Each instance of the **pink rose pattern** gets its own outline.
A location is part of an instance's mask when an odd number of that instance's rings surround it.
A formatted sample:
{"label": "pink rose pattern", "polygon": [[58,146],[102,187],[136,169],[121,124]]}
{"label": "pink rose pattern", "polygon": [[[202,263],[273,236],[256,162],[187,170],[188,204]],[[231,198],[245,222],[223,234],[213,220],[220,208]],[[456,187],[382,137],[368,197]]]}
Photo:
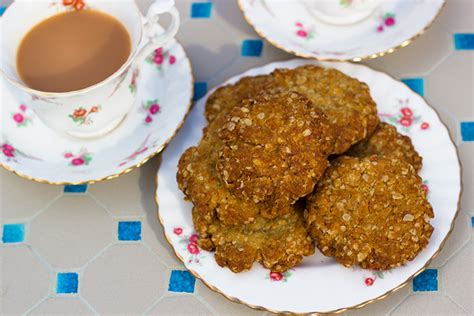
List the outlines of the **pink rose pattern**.
{"label": "pink rose pattern", "polygon": [[365,286],[370,287],[374,285],[377,279],[383,279],[386,272],[392,273],[392,270],[387,270],[385,271],[371,271],[371,275],[369,276],[364,274],[363,278],[363,282]]}
{"label": "pink rose pattern", "polygon": [[183,249],[186,250],[189,255],[188,260],[187,258],[187,263],[192,263],[201,264],[201,262],[204,257],[198,244],[198,240],[199,238],[197,234],[193,232],[192,234],[188,235],[184,234],[184,231],[182,227],[175,227],[173,230],[174,235],[180,238],[179,243],[183,245]]}
{"label": "pink rose pattern", "polygon": [[150,100],[144,103],[140,109],[140,111],[144,113],[145,117],[144,121],[147,125],[153,122],[153,118],[161,111],[161,107],[158,102],[158,99],[153,99],[155,100]]}
{"label": "pink rose pattern", "polygon": [[310,40],[314,38],[315,32],[313,29],[311,29],[304,27],[303,23],[299,22],[296,22],[295,25],[296,29],[295,34],[299,37],[308,40]]}
{"label": "pink rose pattern", "polygon": [[424,190],[427,197],[429,197],[430,193],[429,185],[429,181],[427,180],[423,180],[423,182],[421,186],[423,190]]}
{"label": "pink rose pattern", "polygon": [[15,158],[15,153],[16,149],[11,145],[7,143],[3,143],[1,149],[2,147],[2,152],[5,157],[7,157],[7,159],[14,158]]}
{"label": "pink rose pattern", "polygon": [[380,113],[379,115],[381,119],[395,125],[405,132],[410,132],[415,126],[419,125],[419,130],[424,131],[428,130],[430,128],[430,124],[427,122],[422,120],[421,116],[415,114],[413,110],[409,104],[409,99],[399,99],[398,101],[400,109],[396,114]]}
{"label": "pink rose pattern", "polygon": [[87,150],[83,148],[76,154],[74,154],[70,151],[65,152],[64,155],[63,155],[65,159],[69,161],[69,166],[76,167],[86,166],[89,165],[92,160],[92,154],[87,151]]}
{"label": "pink rose pattern", "polygon": [[12,113],[12,118],[15,123],[18,127],[25,127],[32,123],[32,119],[28,112],[28,108],[26,105],[22,104],[18,107],[18,111]]}
{"label": "pink rose pattern", "polygon": [[296,269],[291,269],[287,271],[282,273],[280,272],[275,272],[269,271],[265,278],[265,279],[269,280],[272,282],[287,282],[288,280],[292,275],[294,270]]}
{"label": "pink rose pattern", "polygon": [[18,163],[17,157],[21,157],[33,160],[42,161],[42,159],[26,154],[18,149],[8,142],[4,142],[2,145],[0,142],[0,147],[1,153],[6,159],[7,162],[14,162]]}
{"label": "pink rose pattern", "polygon": [[175,64],[177,60],[175,56],[170,54],[168,51],[164,51],[163,48],[157,48],[151,55],[146,58],[146,62],[152,65],[155,65],[160,71],[164,64],[168,64],[171,65]]}
{"label": "pink rose pattern", "polygon": [[384,31],[387,28],[393,27],[396,23],[396,18],[394,13],[388,12],[384,14],[379,18],[380,22],[376,29],[377,32],[380,33]]}

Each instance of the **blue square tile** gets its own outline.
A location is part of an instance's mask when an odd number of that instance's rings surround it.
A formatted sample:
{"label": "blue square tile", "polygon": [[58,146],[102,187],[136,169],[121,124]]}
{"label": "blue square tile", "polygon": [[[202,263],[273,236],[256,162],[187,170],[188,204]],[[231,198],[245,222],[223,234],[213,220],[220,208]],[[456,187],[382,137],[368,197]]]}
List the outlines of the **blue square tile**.
{"label": "blue square tile", "polygon": [[137,241],[141,240],[141,222],[139,221],[121,221],[118,225],[118,237],[120,241]]}
{"label": "blue square tile", "polygon": [[241,55],[247,57],[257,57],[261,56],[263,48],[263,41],[261,40],[244,40],[242,43]]}
{"label": "blue square tile", "polygon": [[462,141],[474,141],[474,122],[461,122],[461,126],[460,127],[461,131],[461,135]]}
{"label": "blue square tile", "polygon": [[424,96],[424,79],[422,78],[409,78],[405,79],[402,79],[402,83],[403,82],[414,91],[419,94],[419,95]]}
{"label": "blue square tile", "polygon": [[57,276],[57,282],[56,293],[59,294],[76,294],[78,291],[78,274],[73,272],[68,272],[70,273],[58,273]]}
{"label": "blue square tile", "polygon": [[25,228],[24,224],[5,224],[4,226],[3,224],[3,229],[2,242],[5,243],[20,243],[24,241],[25,232]]}
{"label": "blue square tile", "polygon": [[172,270],[170,278],[168,291],[176,292],[180,292],[193,293],[194,291],[195,281],[195,277],[188,271]]}
{"label": "blue square tile", "polygon": [[457,33],[459,34],[454,34],[454,39],[455,49],[458,50],[474,50],[474,33]]}
{"label": "blue square tile", "polygon": [[423,272],[413,279],[413,291],[417,292],[424,291],[437,291],[438,289],[438,270],[436,269],[428,269]]}
{"label": "blue square tile", "polygon": [[85,193],[87,190],[87,184],[82,184],[80,185],[66,185],[64,188],[64,193]]}
{"label": "blue square tile", "polygon": [[6,9],[6,7],[0,7],[0,16],[2,16]]}
{"label": "blue square tile", "polygon": [[193,100],[196,101],[206,95],[207,91],[207,83],[205,82],[197,82],[195,83],[194,84],[194,93]]}
{"label": "blue square tile", "polygon": [[212,3],[208,2],[194,2],[196,3],[192,3],[191,12],[191,17],[194,18],[210,18],[212,9]]}

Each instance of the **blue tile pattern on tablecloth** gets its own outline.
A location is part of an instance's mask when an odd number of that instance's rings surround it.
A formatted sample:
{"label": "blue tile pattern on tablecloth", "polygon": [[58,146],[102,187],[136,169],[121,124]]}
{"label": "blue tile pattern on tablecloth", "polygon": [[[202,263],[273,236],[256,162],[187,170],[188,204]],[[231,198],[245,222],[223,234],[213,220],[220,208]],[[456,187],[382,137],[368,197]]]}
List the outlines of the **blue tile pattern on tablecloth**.
{"label": "blue tile pattern on tablecloth", "polygon": [[261,40],[244,40],[242,43],[241,55],[245,57],[257,57],[261,56],[263,48],[263,41]]}
{"label": "blue tile pattern on tablecloth", "polygon": [[402,83],[403,82],[415,92],[419,94],[420,96],[424,96],[424,82],[423,78],[409,78],[405,79],[402,79]]}
{"label": "blue tile pattern on tablecloth", "polygon": [[207,91],[207,83],[205,82],[197,82],[195,83],[194,84],[194,93],[193,100],[196,101],[206,95]]}
{"label": "blue tile pattern on tablecloth", "polygon": [[173,270],[172,269],[170,278],[168,291],[176,292],[180,292],[193,293],[194,291],[195,283],[196,279],[195,278],[189,271]]}
{"label": "blue tile pattern on tablecloth", "polygon": [[194,18],[210,18],[212,9],[212,3],[208,2],[194,2],[196,3],[192,3],[191,12],[191,17]]}
{"label": "blue tile pattern on tablecloth", "polygon": [[121,241],[137,241],[141,240],[141,222],[139,221],[121,221],[118,225],[118,239]]}
{"label": "blue tile pattern on tablecloth", "polygon": [[6,7],[0,7],[0,16],[2,16],[6,9]]}
{"label": "blue tile pattern on tablecloth", "polygon": [[461,135],[462,141],[474,141],[474,122],[461,122],[461,126],[460,127],[461,131]]}
{"label": "blue tile pattern on tablecloth", "polygon": [[25,228],[24,224],[4,224],[3,227],[2,242],[5,243],[20,243],[24,241],[25,232]]}
{"label": "blue tile pattern on tablecloth", "polygon": [[76,294],[78,291],[78,274],[73,272],[70,272],[66,273],[58,273],[57,276],[57,282],[56,293],[59,294]]}
{"label": "blue tile pattern on tablecloth", "polygon": [[64,193],[85,193],[87,190],[87,184],[81,184],[79,185],[66,185],[64,188]]}
{"label": "blue tile pattern on tablecloth", "polygon": [[454,39],[455,49],[458,50],[474,50],[474,33],[457,33],[459,34],[454,34]]}
{"label": "blue tile pattern on tablecloth", "polygon": [[438,289],[438,270],[436,269],[428,269],[423,272],[413,279],[413,292],[432,291],[437,291]]}

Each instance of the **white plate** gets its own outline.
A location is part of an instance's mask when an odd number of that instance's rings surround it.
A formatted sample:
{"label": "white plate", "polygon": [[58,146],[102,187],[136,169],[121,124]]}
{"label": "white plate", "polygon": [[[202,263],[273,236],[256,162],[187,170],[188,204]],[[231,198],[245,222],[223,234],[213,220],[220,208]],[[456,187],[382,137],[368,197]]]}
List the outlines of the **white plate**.
{"label": "white plate", "polygon": [[[284,275],[273,274],[256,263],[249,272],[234,274],[229,269],[219,267],[216,262],[212,253],[196,249],[191,236],[194,232],[191,214],[192,204],[184,201],[184,196],[177,186],[176,179],[177,165],[180,157],[187,148],[198,143],[202,135],[202,128],[207,124],[203,112],[207,97],[200,100],[192,110],[183,128],[163,153],[162,164],[157,176],[158,185],[156,196],[159,207],[159,217],[164,229],[166,237],[177,255],[191,272],[214,290],[223,294],[230,299],[238,302],[276,312],[287,312],[302,313],[340,311],[347,308],[359,307],[380,298],[404,285],[415,275],[420,272],[439,251],[452,228],[453,221],[457,213],[459,196],[461,188],[460,167],[456,149],[445,126],[435,111],[417,94],[411,91],[407,86],[383,73],[377,72],[365,66],[348,63],[313,62],[308,60],[292,60],[285,62],[278,62],[248,71],[229,80],[226,84],[234,82],[244,76],[267,74],[277,68],[292,68],[305,64],[313,63],[337,69],[368,84],[382,119],[395,123],[399,131],[410,136],[417,150],[423,156],[423,167],[421,174],[429,191],[429,200],[434,209],[435,217],[432,224],[435,228],[428,247],[419,254],[415,260],[402,267],[383,273],[377,273],[367,270],[346,268],[336,263],[333,259],[325,257],[317,251],[315,255],[305,258],[301,264]],[[406,117],[402,119],[402,108]]]}
{"label": "white plate", "polygon": [[[309,9],[309,3],[315,5],[324,1],[304,0],[239,0],[239,4],[247,22],[253,26],[256,32],[277,47],[300,57],[340,61],[350,60],[357,61],[368,58],[375,58],[394,51],[398,48],[406,46],[418,36],[424,33],[438,15],[444,5],[445,0],[385,0],[367,17],[361,21],[346,25],[340,25],[330,24],[319,18],[319,14]],[[362,0],[339,0],[340,5],[344,6],[341,10],[351,10],[351,5]]]}
{"label": "white plate", "polygon": [[[31,97],[25,94],[21,100],[14,98],[2,76],[0,84],[1,103],[0,134],[0,165],[26,179],[53,184],[74,184],[99,181],[114,178],[140,166],[166,146],[183,123],[186,116],[190,109],[193,92],[193,80],[190,62],[180,44],[172,40],[162,51],[156,61],[161,64],[153,63],[153,58],[149,58],[143,65],[139,79],[136,103],[121,125],[113,131],[101,138],[90,140],[83,140],[58,134],[47,127],[38,119],[28,106]],[[88,110],[88,114],[93,120],[93,111]]]}

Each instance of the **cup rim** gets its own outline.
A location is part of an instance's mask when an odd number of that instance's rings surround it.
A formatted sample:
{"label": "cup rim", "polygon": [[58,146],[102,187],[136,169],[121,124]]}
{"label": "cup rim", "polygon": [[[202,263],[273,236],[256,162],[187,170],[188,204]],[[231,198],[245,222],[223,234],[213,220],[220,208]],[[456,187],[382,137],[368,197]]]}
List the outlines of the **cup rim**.
{"label": "cup rim", "polygon": [[[135,0],[132,0],[136,12],[140,18],[140,29],[138,38],[137,43],[131,52],[126,62],[117,70],[112,74],[101,81],[92,85],[82,89],[64,92],[50,92],[38,90],[29,87],[8,76],[1,67],[0,72],[5,79],[13,85],[31,94],[40,95],[47,97],[67,97],[86,93],[105,84],[106,82],[116,78],[120,76],[133,62],[139,50],[140,44],[142,43],[143,35],[143,27],[144,29],[143,20],[143,16]],[[7,15],[12,6],[18,1],[14,0],[6,9],[3,14],[0,18],[0,23],[3,24],[3,17]]]}

